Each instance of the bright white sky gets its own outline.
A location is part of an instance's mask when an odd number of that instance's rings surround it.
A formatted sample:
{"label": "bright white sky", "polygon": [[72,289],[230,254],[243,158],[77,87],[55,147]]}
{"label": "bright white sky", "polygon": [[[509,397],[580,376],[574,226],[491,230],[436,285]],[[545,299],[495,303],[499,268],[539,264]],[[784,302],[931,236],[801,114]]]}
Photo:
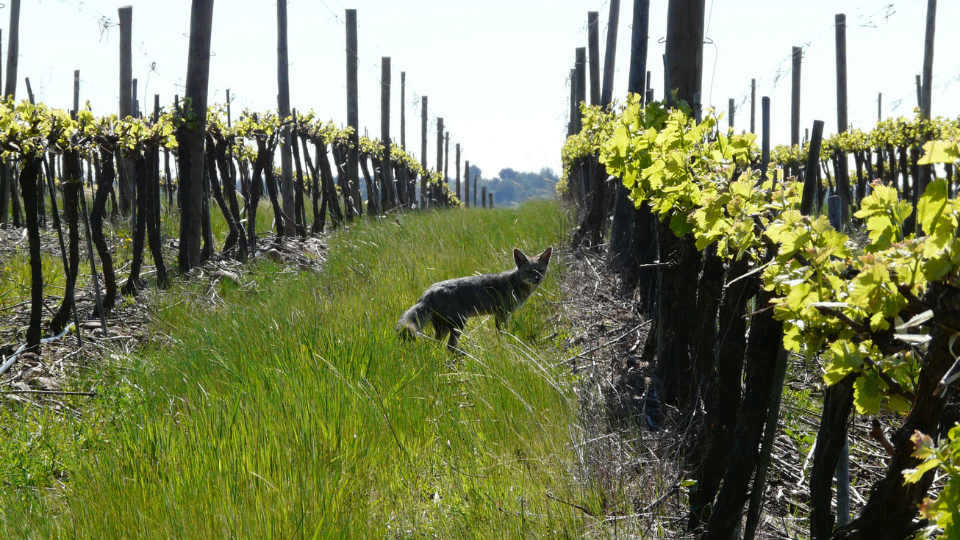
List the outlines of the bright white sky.
{"label": "bright white sky", "polygon": [[[345,124],[346,113],[344,9],[358,9],[360,125],[379,138],[380,57],[393,58],[392,133],[399,142],[400,71],[407,72],[407,148],[420,155],[420,95],[429,96],[430,132],[427,163],[436,163],[435,117],[443,117],[451,138],[451,160],[456,142],[462,145],[464,157],[490,177],[506,166],[523,171],[551,167],[558,171],[569,108],[569,75],[576,47],[586,46],[586,11],[600,11],[602,64],[610,0],[288,0],[291,95],[293,106]],[[772,97],[773,143],[789,142],[790,46],[804,46],[801,122],[804,128],[822,118],[829,134],[836,130],[834,14],[847,13],[849,120],[855,127],[869,128],[877,117],[877,93],[883,92],[883,116],[909,115],[916,104],[915,78],[922,66],[926,0],[707,0],[708,25],[704,59],[703,100],[726,112],[729,97],[738,99],[737,128],[749,128],[749,79],[757,78],[757,126],[760,96]],[[118,110],[119,29],[102,30],[99,20],[104,16],[115,24],[119,5],[133,4],[133,62],[142,107],[152,108],[154,93],[165,106],[182,90],[187,60],[190,0],[22,0],[18,99],[27,97],[23,77],[30,77],[36,98],[56,107],[71,108],[74,69],[81,70],[81,102],[89,99],[98,115]],[[214,8],[210,89],[213,101],[223,102],[228,87],[235,97],[235,115],[246,106],[258,110],[276,107],[276,3],[247,0],[218,0]],[[934,70],[933,114],[957,117],[960,109],[960,37],[955,29],[960,16],[960,1],[939,1]],[[658,100],[662,97],[662,70],[667,0],[652,0],[648,65]],[[615,96],[624,96],[628,71],[633,0],[622,0],[618,40]],[[9,4],[0,9],[3,40],[8,38]],[[7,41],[2,42],[5,77]]]}

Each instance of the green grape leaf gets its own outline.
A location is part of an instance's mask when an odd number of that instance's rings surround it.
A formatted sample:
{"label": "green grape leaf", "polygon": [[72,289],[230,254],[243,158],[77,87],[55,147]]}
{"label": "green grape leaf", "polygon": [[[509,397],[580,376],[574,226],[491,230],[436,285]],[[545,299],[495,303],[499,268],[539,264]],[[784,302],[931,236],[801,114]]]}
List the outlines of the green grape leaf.
{"label": "green grape leaf", "polygon": [[924,151],[924,155],[918,161],[918,165],[931,165],[937,163],[952,163],[960,159],[960,150],[956,141],[933,140],[935,141],[929,141],[923,145]]}
{"label": "green grape leaf", "polygon": [[861,376],[857,378],[854,384],[854,402],[857,409],[858,413],[866,415],[873,415],[878,413],[880,409],[881,396],[880,377],[875,373],[866,372]]}
{"label": "green grape leaf", "polygon": [[936,467],[940,464],[940,460],[936,458],[932,458],[922,462],[916,469],[904,469],[902,472],[904,476],[904,483],[915,483],[919,481],[926,472]]}
{"label": "green grape leaf", "polygon": [[893,410],[900,413],[906,413],[910,410],[912,405],[910,401],[899,395],[894,395],[890,397],[888,402],[888,406]]}

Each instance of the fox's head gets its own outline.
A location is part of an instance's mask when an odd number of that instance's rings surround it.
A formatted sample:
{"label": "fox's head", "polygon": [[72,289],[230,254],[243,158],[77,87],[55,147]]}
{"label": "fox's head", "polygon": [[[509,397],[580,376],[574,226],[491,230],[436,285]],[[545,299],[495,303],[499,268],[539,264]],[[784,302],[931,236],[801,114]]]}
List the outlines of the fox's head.
{"label": "fox's head", "polygon": [[547,268],[552,252],[552,247],[549,247],[536,257],[529,257],[518,249],[514,248],[514,254],[515,262],[517,266],[520,280],[524,283],[533,287],[538,286],[545,276]]}

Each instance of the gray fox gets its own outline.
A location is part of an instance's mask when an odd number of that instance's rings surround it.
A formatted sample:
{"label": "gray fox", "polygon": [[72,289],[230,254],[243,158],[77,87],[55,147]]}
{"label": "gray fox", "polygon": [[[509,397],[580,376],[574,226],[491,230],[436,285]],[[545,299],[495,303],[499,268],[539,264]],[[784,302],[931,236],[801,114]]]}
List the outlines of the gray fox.
{"label": "gray fox", "polygon": [[468,317],[483,315],[494,315],[497,330],[502,329],[509,316],[526,301],[544,278],[553,248],[549,247],[536,257],[528,257],[518,249],[514,249],[514,257],[517,268],[497,274],[487,274],[453,279],[432,284],[423,294],[419,301],[406,311],[399,319],[396,330],[402,339],[413,339],[429,320],[434,327],[437,340],[443,341],[449,333],[448,349],[454,350]]}

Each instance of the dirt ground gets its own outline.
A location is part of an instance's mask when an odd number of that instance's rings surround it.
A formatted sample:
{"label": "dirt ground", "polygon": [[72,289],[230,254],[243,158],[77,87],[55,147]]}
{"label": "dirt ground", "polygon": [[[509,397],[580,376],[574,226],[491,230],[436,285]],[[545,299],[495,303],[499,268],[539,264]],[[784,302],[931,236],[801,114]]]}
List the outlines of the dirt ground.
{"label": "dirt ground", "polygon": [[[609,495],[609,518],[621,523],[623,538],[636,534],[670,538],[691,537],[686,528],[687,500],[685,482],[693,470],[684,460],[684,449],[697,425],[687,419],[692,414],[659,403],[652,358],[642,358],[651,321],[641,310],[638,302],[608,266],[603,255],[590,251],[564,252],[569,268],[564,278],[566,315],[576,332],[569,344],[584,352],[567,360],[570,369],[581,375],[578,386],[581,397],[581,420],[586,434],[581,444],[581,473],[600,484]],[[822,380],[818,361],[793,355],[790,362],[780,421],[764,493],[764,504],[758,538],[805,538],[809,536],[809,482],[813,445],[819,425],[819,403],[822,399]],[[851,510],[855,517],[869,495],[870,486],[885,474],[888,458],[881,444],[871,437],[870,418],[855,416],[850,432]]]}

